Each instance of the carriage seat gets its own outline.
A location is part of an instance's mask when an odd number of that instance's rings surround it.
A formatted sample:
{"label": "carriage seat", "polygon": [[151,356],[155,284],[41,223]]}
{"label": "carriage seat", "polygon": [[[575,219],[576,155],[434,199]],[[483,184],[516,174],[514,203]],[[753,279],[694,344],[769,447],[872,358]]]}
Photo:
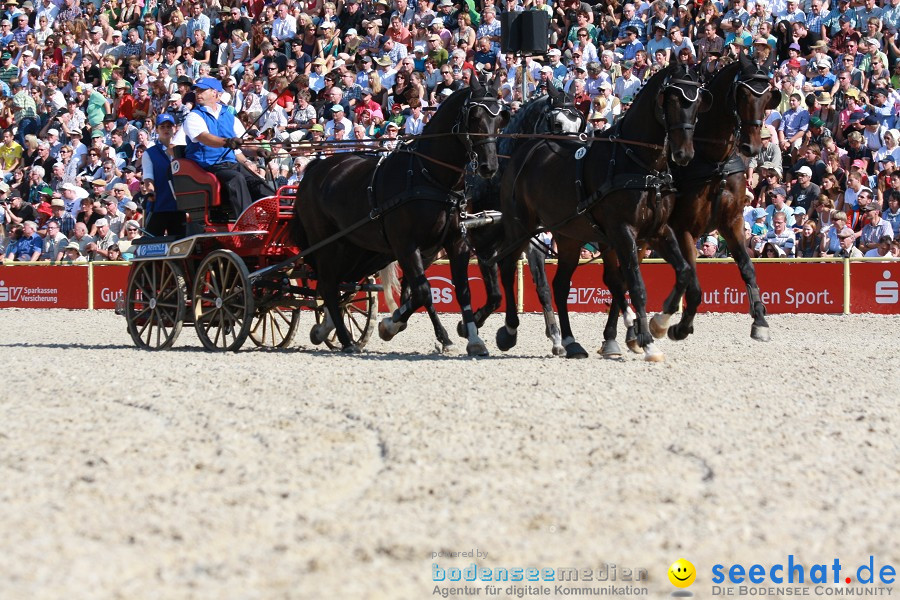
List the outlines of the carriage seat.
{"label": "carriage seat", "polygon": [[235,220],[227,204],[221,203],[221,194],[220,183],[216,176],[203,168],[195,161],[184,158],[179,158],[172,161],[172,175],[173,187],[178,208],[188,214],[191,223],[201,227],[208,225],[225,225]]}

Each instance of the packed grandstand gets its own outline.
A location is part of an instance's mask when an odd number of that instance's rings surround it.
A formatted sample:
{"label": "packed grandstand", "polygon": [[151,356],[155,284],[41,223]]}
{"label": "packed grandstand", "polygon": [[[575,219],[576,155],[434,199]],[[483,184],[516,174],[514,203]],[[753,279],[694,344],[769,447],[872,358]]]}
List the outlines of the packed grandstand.
{"label": "packed grandstand", "polygon": [[[592,4],[578,0],[437,0],[267,2],[66,0],[10,1],[0,10],[0,220],[3,261],[72,262],[126,260],[154,205],[153,189],[143,181],[162,115],[170,115],[177,125],[172,145],[185,144],[181,126],[196,102],[194,83],[209,76],[221,82],[220,103],[244,125],[246,140],[258,149],[253,169],[276,186],[297,183],[309,161],[323,154],[353,150],[354,145],[322,142],[352,140],[389,150],[405,137],[417,135],[446,96],[478,77],[499,76],[501,96],[513,112],[551,86],[563,89],[586,118],[588,135],[615,125],[649,76],[673,61],[693,65],[705,78],[744,53],[763,65],[772,57],[772,85],[782,93],[779,105],[766,113],[762,151],[748,162],[744,237],[753,257],[900,256],[900,118],[900,48],[898,44],[900,1],[808,0],[620,3],[610,0]],[[547,52],[524,56],[503,51],[501,23],[504,12],[545,11],[549,18]],[[727,257],[725,245],[714,230],[697,242],[700,257]]]}

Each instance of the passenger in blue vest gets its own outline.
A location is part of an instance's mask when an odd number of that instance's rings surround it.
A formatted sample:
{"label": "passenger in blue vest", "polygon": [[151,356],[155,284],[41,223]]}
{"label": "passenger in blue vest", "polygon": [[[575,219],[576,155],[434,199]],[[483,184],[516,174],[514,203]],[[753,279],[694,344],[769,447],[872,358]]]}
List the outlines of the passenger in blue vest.
{"label": "passenger in blue vest", "polygon": [[197,106],[188,114],[183,124],[187,143],[185,157],[199,163],[202,167],[216,175],[220,182],[222,192],[231,203],[237,217],[257,199],[276,193],[256,171],[256,167],[239,150],[245,130],[243,126],[219,99],[223,89],[219,80],[205,76],[194,83]]}
{"label": "passenger in blue vest", "polygon": [[171,184],[172,139],[176,123],[172,114],[162,113],[156,119],[158,139],[157,143],[146,150],[142,158],[143,186],[143,193],[148,194],[145,209],[148,215],[145,230],[153,236],[170,235],[181,237],[185,236],[185,212],[178,209]]}

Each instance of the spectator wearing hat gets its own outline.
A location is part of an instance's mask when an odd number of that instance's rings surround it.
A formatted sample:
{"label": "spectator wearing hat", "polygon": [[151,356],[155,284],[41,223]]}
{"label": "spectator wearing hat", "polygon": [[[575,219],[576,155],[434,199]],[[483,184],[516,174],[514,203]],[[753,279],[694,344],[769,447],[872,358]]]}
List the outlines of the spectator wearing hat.
{"label": "spectator wearing hat", "polygon": [[812,203],[821,194],[819,186],[812,182],[812,169],[805,165],[797,168],[794,172],[797,180],[791,186],[787,198],[790,204],[794,209],[801,208],[806,212],[810,210]]}
{"label": "spectator wearing hat", "polygon": [[89,261],[107,260],[109,256],[109,247],[118,243],[118,237],[110,230],[109,221],[105,218],[100,218],[94,224],[96,232],[93,241],[88,243],[86,247],[88,254]]}
{"label": "spectator wearing hat", "polygon": [[275,193],[256,172],[255,166],[238,150],[245,131],[243,125],[219,103],[219,97],[223,90],[219,81],[212,78],[202,78],[195,83],[197,105],[184,121],[184,129],[187,139],[186,157],[197,162],[204,168],[216,174],[222,183],[222,190],[232,205],[237,218],[256,199]]}
{"label": "spectator wearing hat", "polygon": [[142,238],[139,221],[133,220],[126,220],[123,225],[123,233],[118,242],[117,247],[123,258],[130,261],[134,255],[134,250],[132,246],[135,240]]}
{"label": "spectator wearing hat", "polygon": [[[821,158],[821,147],[816,143],[812,142],[802,147],[799,153],[800,158],[794,163],[793,168],[794,174],[798,173],[801,168],[808,168],[811,172],[810,183],[820,187],[827,172],[827,165]],[[817,193],[812,197],[813,201],[818,195]]]}
{"label": "spectator wearing hat", "polygon": [[755,187],[758,182],[757,179],[765,180],[766,172],[765,165],[782,165],[782,156],[780,147],[773,133],[774,128],[768,125],[763,125],[760,132],[761,140],[761,148],[759,153],[750,159],[749,166],[751,170],[751,174],[756,173],[757,177],[751,177],[750,185]]}
{"label": "spectator wearing hat", "polygon": [[616,79],[613,88],[613,94],[618,98],[622,99],[628,96],[632,96],[636,95],[642,85],[642,81],[633,74],[634,61],[625,61],[621,63],[622,71],[621,76]]}
{"label": "spectator wearing hat", "polygon": [[[20,225],[27,221],[38,221],[38,214],[36,208],[32,205],[24,200],[20,195],[13,195],[4,204],[0,205],[0,210],[5,211],[5,221],[8,225]],[[0,182],[0,190],[4,190],[4,194],[10,191],[9,185],[4,182]]]}
{"label": "spectator wearing hat", "polygon": [[[665,21],[657,21],[653,26],[653,37],[649,40],[646,48],[648,54],[653,62],[656,63],[656,52],[662,50],[665,56],[665,64],[668,64],[673,59],[673,45],[671,40],[667,36],[666,25]],[[741,2],[744,0],[737,0],[736,1]]]}
{"label": "spectator wearing hat", "polygon": [[719,238],[715,235],[708,235],[701,238],[698,258],[704,259],[719,258]]}
{"label": "spectator wearing hat", "polygon": [[794,212],[793,208],[786,203],[787,193],[783,187],[777,186],[766,192],[766,200],[769,206],[766,206],[767,218],[766,222],[767,228],[770,232],[774,227],[774,216],[780,214],[785,216],[786,226],[789,228],[793,226],[795,221]]}
{"label": "spectator wearing hat", "polygon": [[893,228],[891,223],[882,218],[881,208],[876,200],[871,199],[862,209],[864,223],[859,238],[859,248],[864,254],[869,251],[877,249],[883,238],[888,238],[888,242],[894,238]]}
{"label": "spectator wearing hat", "polygon": [[839,250],[833,254],[834,256],[840,258],[858,258],[863,257],[863,253],[855,246],[856,235],[852,229],[848,227],[845,227],[836,234],[839,241]]}
{"label": "spectator wearing hat", "polygon": [[61,262],[69,264],[80,263],[87,263],[87,258],[82,254],[80,242],[76,241],[69,241],[64,248],[63,257],[61,258]]}
{"label": "spectator wearing hat", "polygon": [[51,216],[46,223],[56,222],[58,231],[67,237],[71,235],[74,229],[75,221],[73,217],[65,211],[65,202],[59,197],[51,199]]}
{"label": "spectator wearing hat", "polygon": [[840,119],[839,112],[833,106],[833,98],[829,92],[821,92],[816,98],[813,109],[810,112],[810,126],[807,132],[808,135],[804,135],[804,145],[811,143],[817,143],[820,147],[825,145],[825,139],[833,137],[833,132],[838,128]]}
{"label": "spectator wearing hat", "polygon": [[40,256],[40,260],[45,261],[58,261],[62,259],[65,246],[69,243],[67,236],[61,232],[59,222],[51,218],[46,224],[46,234],[43,240],[42,251]]}

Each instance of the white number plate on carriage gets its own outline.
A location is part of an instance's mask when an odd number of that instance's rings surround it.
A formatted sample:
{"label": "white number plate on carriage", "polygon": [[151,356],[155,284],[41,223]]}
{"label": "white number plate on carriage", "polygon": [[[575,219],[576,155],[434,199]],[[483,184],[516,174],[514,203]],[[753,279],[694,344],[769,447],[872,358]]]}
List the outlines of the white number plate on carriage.
{"label": "white number plate on carriage", "polygon": [[138,246],[136,256],[141,257],[151,257],[166,256],[168,252],[168,245],[163,243],[157,244],[147,244]]}

